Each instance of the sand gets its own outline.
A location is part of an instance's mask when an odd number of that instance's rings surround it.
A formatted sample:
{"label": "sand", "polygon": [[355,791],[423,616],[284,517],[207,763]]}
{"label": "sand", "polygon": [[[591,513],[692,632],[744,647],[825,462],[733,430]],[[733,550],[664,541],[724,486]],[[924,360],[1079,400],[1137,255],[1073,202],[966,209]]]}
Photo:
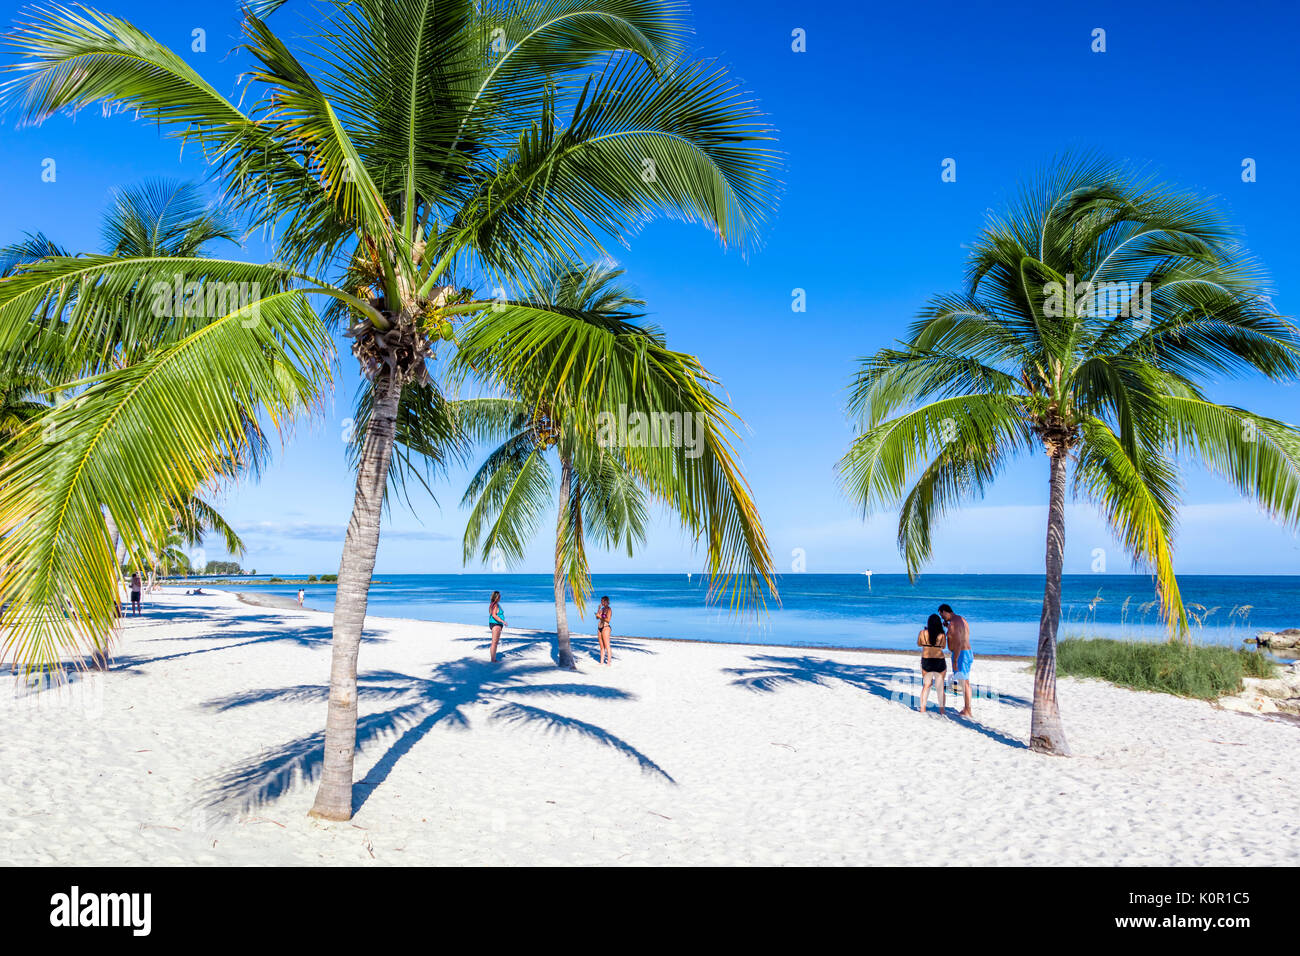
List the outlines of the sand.
{"label": "sand", "polygon": [[195,598],[178,593],[151,594],[147,616],[127,621],[112,670],[50,692],[0,695],[0,863],[11,865],[474,864],[1295,864],[1300,857],[1298,725],[1091,681],[1062,679],[1059,692],[1073,758],[1051,758],[1027,751],[1031,681],[1023,661],[977,660],[974,722],[912,710],[917,661],[900,655],[616,639],[614,667],[599,666],[591,637],[577,640],[578,673],[553,668],[549,634],[507,629],[502,663],[487,664],[484,627],[371,618],[363,644],[358,809],[353,822],[323,824],[306,817],[315,789],[329,660],[330,615],[317,612],[250,607],[228,592]]}

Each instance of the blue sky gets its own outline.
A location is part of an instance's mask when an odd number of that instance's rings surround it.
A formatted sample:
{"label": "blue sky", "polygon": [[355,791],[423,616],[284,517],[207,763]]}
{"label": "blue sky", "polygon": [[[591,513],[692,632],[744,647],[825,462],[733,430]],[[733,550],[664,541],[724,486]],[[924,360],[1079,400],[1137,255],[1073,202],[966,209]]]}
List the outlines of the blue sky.
{"label": "blue sky", "polygon": [[[780,570],[802,549],[808,571],[901,571],[891,514],[864,522],[837,489],[833,467],[853,434],[841,408],[857,358],[897,339],[928,296],[960,288],[967,244],[1024,179],[1065,149],[1092,149],[1149,166],[1163,178],[1217,197],[1273,279],[1279,311],[1300,313],[1300,263],[1293,231],[1300,209],[1300,115],[1295,90],[1294,43],[1300,17],[1292,3],[1219,4],[1214,11],[1184,2],[895,4],[888,12],[850,0],[813,4],[749,0],[694,2],[697,50],[728,65],[768,112],[786,157],[782,202],[761,249],[745,257],[722,249],[702,227],[672,222],[653,223],[616,256],[674,347],[696,353],[721,380],[748,425],[743,457]],[[0,242],[37,227],[73,249],[97,249],[99,217],[114,189],[156,176],[202,179],[205,168],[145,122],[88,111],[21,130],[6,116],[0,158]],[[243,564],[261,571],[334,572],[353,496],[342,440],[356,382],[354,369],[342,362],[335,397],[317,422],[300,424],[261,479],[225,495],[222,508],[250,545]],[[1015,464],[984,501],[950,517],[938,537],[935,571],[1038,572],[1042,569],[1047,463],[1040,455]],[[1211,475],[1189,473],[1177,557],[1182,572],[1300,572],[1300,543]],[[237,40],[236,3],[103,0],[100,8],[131,20],[175,48],[225,92],[248,61],[227,53]],[[387,521],[376,567],[380,573],[460,570],[462,471],[436,488],[441,504],[416,495],[414,512],[399,505]],[[698,570],[702,561],[671,521],[661,519],[639,556],[595,555],[593,570]],[[1089,572],[1101,547],[1111,572],[1129,569],[1122,553],[1085,505],[1068,515],[1066,571]],[[1260,381],[1213,382],[1211,396],[1294,421],[1297,390]],[[549,570],[549,536],[542,533],[522,570]],[[292,3],[277,18],[290,33],[305,26]],[[957,182],[941,182],[943,159],[956,160]],[[1094,28],[1106,30],[1106,53],[1090,51]],[[1257,161],[1257,182],[1241,182],[1245,157]],[[207,52],[190,51],[194,29],[206,30]],[[807,312],[790,310],[795,288],[806,290]],[[55,183],[40,179],[46,157],[57,161]],[[791,50],[796,28],[806,34],[806,53]],[[243,254],[258,257],[264,250],[254,238]]]}

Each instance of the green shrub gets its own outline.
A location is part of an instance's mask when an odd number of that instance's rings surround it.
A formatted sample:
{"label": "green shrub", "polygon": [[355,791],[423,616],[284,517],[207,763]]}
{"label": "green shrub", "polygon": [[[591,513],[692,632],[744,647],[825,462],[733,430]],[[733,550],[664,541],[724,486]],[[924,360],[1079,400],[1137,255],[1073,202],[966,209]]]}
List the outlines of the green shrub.
{"label": "green shrub", "polygon": [[318,579],[314,573],[308,576],[307,583],[316,583]]}
{"label": "green shrub", "polygon": [[336,583],[338,579],[338,574],[323,574],[319,576],[322,583]]}
{"label": "green shrub", "polygon": [[279,577],[273,577],[269,578],[268,583],[283,583],[284,579]]}
{"label": "green shrub", "polygon": [[1275,677],[1275,665],[1261,653],[1214,645],[1189,645],[1183,642],[1149,642],[1100,639],[1065,638],[1058,643],[1057,664],[1058,673],[1065,676],[1097,678],[1138,690],[1154,691],[1207,700],[1239,692],[1243,688],[1242,677]]}

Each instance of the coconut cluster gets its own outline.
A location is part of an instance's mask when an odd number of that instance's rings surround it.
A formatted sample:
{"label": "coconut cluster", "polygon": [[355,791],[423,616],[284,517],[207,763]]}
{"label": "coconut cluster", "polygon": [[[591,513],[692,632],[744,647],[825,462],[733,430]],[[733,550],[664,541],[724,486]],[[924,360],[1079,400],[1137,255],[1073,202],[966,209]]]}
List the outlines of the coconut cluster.
{"label": "coconut cluster", "polygon": [[433,346],[416,317],[394,316],[388,328],[380,329],[367,319],[356,322],[345,334],[353,340],[351,351],[360,364],[362,373],[372,382],[384,375],[404,384],[412,381],[422,384],[430,382],[426,361],[434,356]]}

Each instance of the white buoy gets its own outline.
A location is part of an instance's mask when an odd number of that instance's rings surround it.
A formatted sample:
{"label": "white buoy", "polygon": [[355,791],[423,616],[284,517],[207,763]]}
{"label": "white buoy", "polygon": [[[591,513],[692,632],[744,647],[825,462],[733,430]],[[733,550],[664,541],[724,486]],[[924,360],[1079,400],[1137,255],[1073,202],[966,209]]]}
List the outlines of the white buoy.
{"label": "white buoy", "polygon": [[871,581],[872,571],[867,569],[864,573],[868,580],[868,585],[870,591],[871,588]]}

